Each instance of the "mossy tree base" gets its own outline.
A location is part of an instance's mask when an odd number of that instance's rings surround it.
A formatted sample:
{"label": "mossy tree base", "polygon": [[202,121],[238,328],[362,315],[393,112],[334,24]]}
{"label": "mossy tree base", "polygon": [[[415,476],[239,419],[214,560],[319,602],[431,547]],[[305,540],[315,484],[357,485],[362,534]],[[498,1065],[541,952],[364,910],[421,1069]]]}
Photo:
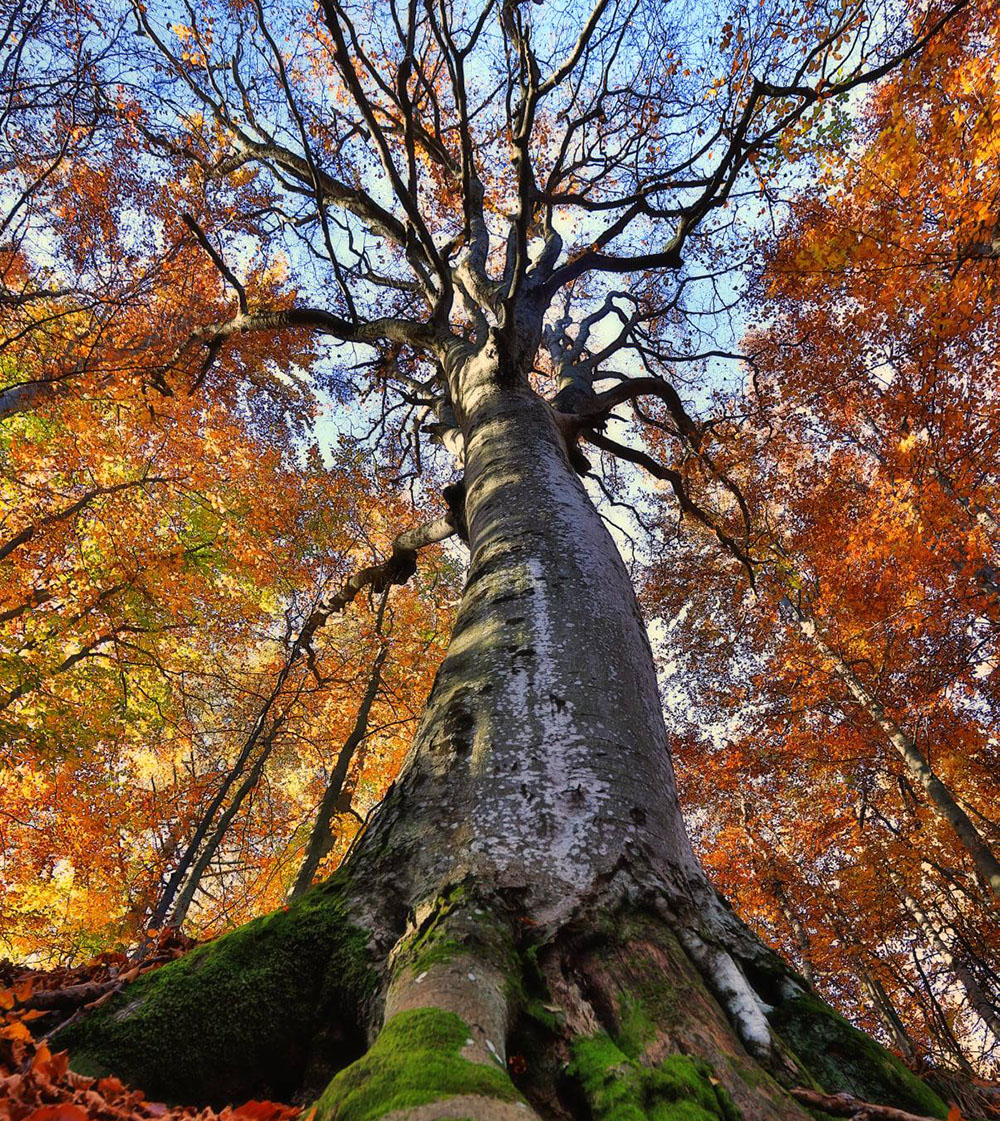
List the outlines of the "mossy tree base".
{"label": "mossy tree base", "polygon": [[295,1095],[321,1090],[331,1075],[365,1051],[366,1040],[361,1011],[376,987],[376,974],[369,961],[366,935],[351,923],[338,879],[316,888],[289,907],[260,918],[158,970],[145,974],[93,1013],[56,1034],[52,1045],[70,1049],[72,1069],[91,1076],[111,1073],[143,1089],[151,1098],[217,1106],[258,1096],[289,1100]]}
{"label": "mossy tree base", "polygon": [[[318,1121],[435,1121],[442,1118],[609,1121],[806,1121],[809,1115],[786,1090],[794,1085],[841,1092],[929,1117],[946,1117],[946,1104],[882,1048],[801,988],[770,1008],[774,1045],[767,1059],[751,1056],[663,913],[634,905],[591,909],[542,938],[501,902],[455,886],[409,928],[385,962],[370,961],[370,939],[353,924],[343,887],[337,882],[313,890],[291,907],[259,920],[142,979],[55,1039],[70,1048],[73,1068],[89,1073],[113,1073],[166,1100],[215,1105],[258,1095],[316,1103]],[[780,986],[762,972],[757,982],[772,1002]]]}
{"label": "mossy tree base", "polygon": [[459,1096],[477,1099],[479,1115],[489,1103],[524,1102],[501,1060],[492,1065],[468,1060],[462,1053],[472,1039],[472,1028],[456,1014],[431,1007],[401,1012],[387,1022],[370,1051],[336,1076],[316,1103],[318,1121],[376,1121],[391,1114]]}
{"label": "mossy tree base", "polygon": [[847,1092],[860,1099],[888,1105],[920,1115],[944,1118],[949,1110],[935,1092],[906,1068],[902,1062],[812,994],[804,994],[777,1007],[770,1015],[771,1026],[806,1066],[818,1085],[832,1092]]}

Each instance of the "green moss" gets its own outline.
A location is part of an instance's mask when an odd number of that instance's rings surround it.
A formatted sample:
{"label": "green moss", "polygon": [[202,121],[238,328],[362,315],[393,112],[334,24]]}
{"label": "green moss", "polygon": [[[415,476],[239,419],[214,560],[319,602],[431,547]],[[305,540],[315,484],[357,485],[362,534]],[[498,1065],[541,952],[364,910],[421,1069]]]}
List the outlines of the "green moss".
{"label": "green moss", "polygon": [[316,1103],[318,1121],[371,1121],[392,1111],[427,1104],[460,1094],[472,1094],[505,1101],[517,1100],[520,1096],[502,1066],[488,1066],[463,1058],[460,1053],[469,1037],[469,1028],[456,1014],[431,1008],[422,1008],[399,1013],[386,1023],[373,1046],[364,1056],[336,1076]]}
{"label": "green moss", "polygon": [[613,1039],[619,1049],[632,1059],[640,1059],[647,1042],[656,1035],[656,1024],[647,1007],[646,1002],[637,998],[633,993],[625,991],[621,994],[619,1005],[619,1028]]}
{"label": "green moss", "polygon": [[356,1008],[376,983],[368,962],[366,936],[349,922],[338,882],[329,880],[301,897],[295,904],[263,917],[140,978],[99,1009],[55,1037],[59,1048],[69,1048],[73,1069],[88,1073],[113,1073],[142,1088],[152,1098],[219,1105],[240,1097],[290,1095],[308,1079],[311,1064],[324,1084],[331,1072],[351,1061],[364,1047]]}
{"label": "green moss", "polygon": [[408,966],[412,972],[419,974],[428,970],[435,964],[446,963],[454,959],[462,950],[461,944],[455,939],[442,934],[435,936],[433,930],[426,938],[422,939],[419,945],[414,945],[410,950],[408,957]]}
{"label": "green moss", "polygon": [[804,994],[780,1005],[769,1017],[773,1029],[790,1047],[798,1060],[828,1093],[845,1091],[865,1100],[935,1117],[947,1117],[947,1106],[929,1087],[909,1071],[900,1061],[817,998]]}
{"label": "green moss", "polygon": [[590,1104],[595,1121],[740,1121],[740,1114],[728,1093],[714,1078],[710,1064],[681,1055],[671,1055],[655,1068],[647,1068],[630,1059],[607,1035],[581,1037],[574,1041],[569,1072],[579,1083]]}
{"label": "green moss", "polygon": [[772,1076],[757,1064],[733,1057],[727,1057],[728,1064],[733,1073],[752,1089],[758,1089],[762,1087],[771,1087],[776,1085]]}
{"label": "green moss", "polygon": [[398,950],[395,969],[405,968],[416,974],[430,970],[434,965],[449,963],[469,947],[474,947],[476,956],[486,955],[513,975],[520,976],[520,964],[514,951],[509,925],[497,917],[488,905],[480,904],[472,888],[463,882],[451,885],[435,900],[428,916]]}
{"label": "green moss", "polygon": [[527,1001],[524,1007],[524,1014],[527,1019],[538,1025],[547,1032],[557,1036],[565,1024],[566,1017],[564,1012],[556,1006],[545,1003],[542,999],[534,998]]}

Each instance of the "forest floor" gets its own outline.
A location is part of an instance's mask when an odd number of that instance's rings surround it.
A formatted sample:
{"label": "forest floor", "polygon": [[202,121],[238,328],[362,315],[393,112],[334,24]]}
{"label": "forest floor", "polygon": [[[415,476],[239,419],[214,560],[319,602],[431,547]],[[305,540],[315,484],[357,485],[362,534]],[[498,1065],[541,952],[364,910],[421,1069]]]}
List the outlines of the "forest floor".
{"label": "forest floor", "polygon": [[68,1051],[52,1053],[45,1040],[50,1032],[99,1005],[141,975],[176,959],[198,944],[175,931],[165,931],[139,963],[119,953],[103,953],[83,966],[37,970],[0,960],[0,1121],[295,1121],[302,1113],[301,1107],[265,1101],[251,1101],[217,1111],[193,1106],[173,1106],[147,1100],[142,1090],[127,1086],[115,1077],[89,1078],[70,1070]]}

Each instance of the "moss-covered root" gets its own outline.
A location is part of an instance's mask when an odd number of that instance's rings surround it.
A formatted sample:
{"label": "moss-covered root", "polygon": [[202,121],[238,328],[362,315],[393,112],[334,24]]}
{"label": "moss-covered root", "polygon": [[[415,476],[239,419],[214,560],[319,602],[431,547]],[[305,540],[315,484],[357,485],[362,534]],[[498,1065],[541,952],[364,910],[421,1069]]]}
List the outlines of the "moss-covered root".
{"label": "moss-covered root", "polygon": [[377,983],[369,964],[366,935],[351,923],[337,880],[309,891],[293,905],[251,923],[138,980],[92,1014],[59,1033],[55,1043],[70,1050],[72,1068],[84,1074],[114,1074],[142,1088],[153,1099],[220,1106],[231,1101],[263,1096],[288,1101],[295,1093],[320,1091],[333,1073],[357,1057],[365,1049],[359,1010]]}
{"label": "moss-covered root", "polygon": [[728,1092],[724,1089],[707,1062],[677,1054],[666,1057],[657,1067],[646,1067],[629,1058],[606,1034],[576,1039],[573,1045],[569,1074],[578,1081],[596,1121],[741,1121],[741,1115]]}
{"label": "moss-covered root", "polygon": [[532,1116],[514,1086],[503,1063],[494,1057],[488,1064],[468,1057],[476,1051],[469,1024],[454,1012],[427,1007],[400,1012],[388,1020],[368,1053],[336,1076],[316,1104],[317,1121],[374,1121],[391,1114],[395,1121],[431,1121],[438,1118],[471,1118],[477,1121],[528,1121]]}
{"label": "moss-covered root", "polygon": [[[621,1085],[632,1095],[628,1116],[616,1114],[615,1121],[637,1121],[640,1116],[684,1119],[731,1115],[719,1110],[730,1109],[744,1121],[807,1121],[808,1116],[758,1060],[750,1055],[698,970],[671,930],[655,915],[627,914],[608,920],[603,938],[595,939],[588,926],[581,931],[581,940],[557,947],[539,962],[552,1005],[565,1009],[577,1071],[591,1082],[595,1065],[584,1060],[608,1058],[608,1070],[620,1070]],[[610,1090],[598,1096],[614,1105],[616,1100]]]}
{"label": "moss-covered root", "polygon": [[[634,914],[619,917],[603,939],[567,949],[574,974],[586,978],[587,1002],[597,1010],[599,1026],[607,1033],[607,1042],[639,1067],[624,1082],[647,1094],[650,1084],[641,1070],[655,1070],[682,1054],[707,1062],[713,1078],[727,1091],[744,1121],[802,1121],[807,1115],[786,1091],[796,1084],[833,1093],[846,1091],[863,1100],[926,1116],[947,1117],[947,1106],[897,1059],[801,987],[781,984],[784,975],[763,975],[760,964],[752,977],[773,1037],[769,1055],[758,1059],[748,1053],[719,1004],[709,993],[700,971],[668,927],[652,915]],[[568,971],[550,967],[546,970],[548,987],[556,995]],[[575,1031],[586,1039],[596,1033],[581,1024]],[[566,993],[560,1001],[572,1008],[572,994]]]}
{"label": "moss-covered root", "polygon": [[386,996],[384,1026],[368,1053],[334,1078],[317,1104],[319,1121],[371,1121],[392,1113],[393,1120],[456,1117],[484,1121],[516,1117],[524,1121],[534,1116],[511,1082],[506,1065],[506,1038],[521,1001],[521,963],[514,949],[510,925],[501,910],[471,896],[465,887],[456,886],[425,908],[425,918],[403,937],[391,956],[391,978]]}
{"label": "moss-covered root", "polygon": [[794,999],[783,1002],[769,1014],[772,1028],[791,1049],[798,1061],[827,1093],[848,1092],[865,1101],[887,1105],[923,1116],[947,1117],[948,1107],[925,1083],[910,1072],[900,1061],[869,1037],[860,1032],[823,1002],[811,995],[803,994]]}
{"label": "moss-covered root", "polygon": [[387,1022],[399,1013],[425,1007],[457,1013],[468,1025],[471,1040],[464,1057],[487,1065],[506,1062],[506,1040],[521,1002],[521,961],[514,948],[511,924],[500,905],[474,895],[467,886],[457,885],[426,907],[426,917],[403,936],[390,957],[391,973],[383,1015]]}

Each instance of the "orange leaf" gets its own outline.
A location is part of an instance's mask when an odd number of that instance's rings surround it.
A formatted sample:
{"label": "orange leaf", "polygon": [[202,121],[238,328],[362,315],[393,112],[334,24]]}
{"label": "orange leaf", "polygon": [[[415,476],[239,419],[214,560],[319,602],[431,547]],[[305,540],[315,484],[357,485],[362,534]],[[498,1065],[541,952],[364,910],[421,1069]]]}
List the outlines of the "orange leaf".
{"label": "orange leaf", "polygon": [[299,1111],[297,1109],[269,1101],[249,1101],[233,1110],[233,1117],[246,1119],[246,1121],[279,1121],[284,1118],[297,1115]]}
{"label": "orange leaf", "polygon": [[29,977],[16,984],[13,988],[13,993],[18,1002],[22,1003],[29,999],[33,992],[35,984],[34,979]]}
{"label": "orange leaf", "polygon": [[31,1068],[34,1070],[39,1070],[44,1067],[46,1068],[51,1060],[51,1053],[47,1045],[42,1042],[37,1048],[31,1062]]}
{"label": "orange leaf", "polygon": [[48,1105],[37,1108],[26,1117],[23,1121],[89,1121],[89,1116],[85,1109],[71,1103],[64,1102],[54,1105]]}

